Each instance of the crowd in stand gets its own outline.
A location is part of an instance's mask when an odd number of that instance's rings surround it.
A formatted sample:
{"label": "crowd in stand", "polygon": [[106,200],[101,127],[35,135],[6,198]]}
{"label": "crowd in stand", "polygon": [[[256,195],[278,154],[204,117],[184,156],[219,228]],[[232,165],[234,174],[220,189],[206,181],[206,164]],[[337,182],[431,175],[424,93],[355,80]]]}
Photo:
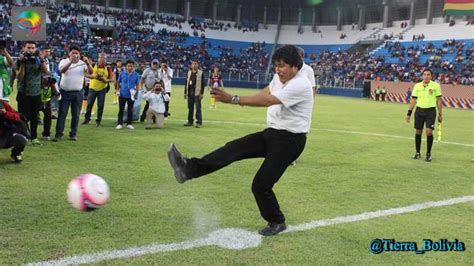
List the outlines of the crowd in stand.
{"label": "crowd in stand", "polygon": [[[157,17],[135,13],[123,13],[116,11],[105,12],[95,7],[89,9],[83,8],[79,10],[67,5],[49,5],[48,10],[50,19],[54,22],[48,25],[48,43],[53,50],[52,61],[58,63],[65,55],[70,45],[77,45],[94,56],[101,51],[107,53],[111,59],[132,59],[143,64],[154,58],[172,58],[169,66],[178,71],[186,69],[191,59],[198,59],[203,70],[210,70],[216,65],[224,72],[234,75],[248,76],[254,81],[258,74],[265,72],[270,56],[265,49],[265,43],[256,43],[244,49],[237,50],[231,47],[214,45],[211,40],[204,38],[198,43],[188,43],[189,34],[181,31],[171,31],[163,28],[156,33],[153,28],[156,22],[180,29],[185,22],[182,17],[161,15]],[[399,58],[400,64],[387,64],[383,56],[371,56],[366,53],[348,53],[344,51],[334,52],[327,51],[319,54],[310,54],[309,58],[320,77],[333,83],[353,84],[367,78],[372,79],[379,78],[392,81],[415,81],[419,79],[417,75],[423,67],[433,68],[441,83],[474,84],[472,76],[474,47],[455,40],[446,40],[441,47],[428,43],[406,47],[397,42],[387,42],[386,48],[392,57]],[[115,16],[117,25],[114,38],[100,37],[88,32],[86,37],[78,24],[77,16],[82,15],[100,17]],[[214,24],[207,19],[193,19],[189,22],[193,30],[203,32],[207,29],[220,30],[227,30],[231,25],[218,22]],[[0,28],[4,32],[11,32],[11,27],[8,16],[10,11],[7,5],[3,5],[0,17]],[[12,43],[11,50],[16,57],[20,48],[19,44]],[[455,54],[454,62],[443,60],[444,55]],[[430,55],[426,63],[420,63],[419,59],[421,55]],[[210,50],[218,51],[218,57],[210,55]],[[416,39],[423,39],[424,35],[420,34]]]}
{"label": "crowd in stand", "polygon": [[[394,64],[389,64],[385,63],[385,57],[381,56],[374,56],[359,52],[355,53],[349,53],[343,50],[336,52],[326,51],[318,55],[316,61],[312,65],[315,70],[315,74],[319,76],[324,85],[341,86],[349,84],[352,85],[365,79],[374,79],[378,78],[388,81],[410,81],[415,82],[420,80],[420,74],[422,69],[427,67],[434,70],[436,80],[443,84],[451,84],[474,85],[474,47],[472,44],[468,47],[462,42],[452,39],[448,39],[439,47],[434,46],[433,43],[427,43],[421,46],[411,46],[407,48],[400,44],[400,42],[388,43],[386,47],[392,56],[400,59],[400,63]],[[455,62],[450,62],[442,59],[445,54],[451,54],[455,55]],[[419,59],[421,55],[430,55],[429,59],[425,63],[421,63]]]}

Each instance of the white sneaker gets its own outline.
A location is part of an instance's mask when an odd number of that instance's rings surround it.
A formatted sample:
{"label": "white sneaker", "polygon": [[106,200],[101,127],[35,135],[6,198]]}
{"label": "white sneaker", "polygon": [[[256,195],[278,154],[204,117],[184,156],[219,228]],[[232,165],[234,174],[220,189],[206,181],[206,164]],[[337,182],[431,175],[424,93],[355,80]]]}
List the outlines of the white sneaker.
{"label": "white sneaker", "polygon": [[122,129],[122,124],[121,126],[120,124],[115,127],[117,129]]}
{"label": "white sneaker", "polygon": [[134,129],[133,125],[129,124],[128,126],[127,124],[127,128],[133,130]]}

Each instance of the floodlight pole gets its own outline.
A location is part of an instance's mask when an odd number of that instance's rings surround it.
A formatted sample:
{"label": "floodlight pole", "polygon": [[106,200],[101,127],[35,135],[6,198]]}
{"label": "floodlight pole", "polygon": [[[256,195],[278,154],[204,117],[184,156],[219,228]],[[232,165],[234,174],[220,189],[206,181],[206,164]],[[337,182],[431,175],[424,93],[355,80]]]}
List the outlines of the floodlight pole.
{"label": "floodlight pole", "polygon": [[342,29],[342,7],[337,7],[337,31],[341,31]]}
{"label": "floodlight pole", "polygon": [[427,9],[426,24],[432,24],[432,0],[428,0],[427,3]]}
{"label": "floodlight pole", "polygon": [[415,4],[416,0],[412,0],[410,3],[410,26],[414,26],[415,24]]}
{"label": "floodlight pole", "polygon": [[219,1],[215,0],[213,4],[212,22],[214,24],[215,24],[217,20],[217,16],[218,2]]}

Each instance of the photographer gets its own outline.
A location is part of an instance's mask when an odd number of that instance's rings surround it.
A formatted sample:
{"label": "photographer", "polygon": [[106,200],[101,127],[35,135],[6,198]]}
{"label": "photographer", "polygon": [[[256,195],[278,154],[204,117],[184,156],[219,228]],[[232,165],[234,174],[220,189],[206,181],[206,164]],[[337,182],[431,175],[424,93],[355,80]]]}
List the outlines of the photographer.
{"label": "photographer", "polygon": [[51,54],[51,48],[47,46],[42,49],[40,53],[40,57],[44,60],[48,69],[48,75],[42,75],[42,84],[41,105],[40,112],[43,112],[43,131],[42,135],[44,140],[50,140],[50,136],[52,120],[52,101],[57,100],[60,95],[56,85],[57,80],[52,75],[50,71],[49,62],[49,58]]}
{"label": "photographer", "polygon": [[[164,88],[166,93],[170,98],[171,96],[172,83],[171,83],[173,76],[173,69],[171,69],[168,65],[166,60],[162,58],[161,65],[161,76],[164,83]],[[171,115],[169,112],[169,101],[165,101],[165,111],[164,116],[167,117]]]}
{"label": "photographer", "polygon": [[[159,70],[159,62],[157,59],[153,59],[150,67],[146,68],[143,72],[142,76],[141,76],[139,88],[141,89],[144,85],[146,93],[150,91],[154,88],[154,84],[162,80],[161,72]],[[140,118],[140,122],[144,122],[146,115],[146,113],[149,107],[149,102],[147,101]]]}
{"label": "photographer", "polygon": [[164,91],[164,81],[160,81],[155,83],[154,88],[150,91],[145,94],[144,97],[149,103],[149,108],[147,112],[146,119],[147,124],[146,129],[151,129],[151,124],[154,117],[155,119],[157,128],[163,128],[164,124],[165,110],[166,110],[165,106],[168,101],[169,103],[169,98],[168,94]]}
{"label": "photographer", "polygon": [[19,112],[24,115],[30,124],[31,132],[31,144],[36,145],[42,145],[40,141],[37,138],[38,117],[41,106],[41,94],[42,88],[41,84],[42,80],[41,75],[49,73],[45,62],[39,55],[35,42],[28,41],[25,44],[21,52],[17,62],[17,68],[18,90],[17,99]]}
{"label": "photographer", "polygon": [[11,154],[12,161],[17,164],[22,162],[22,154],[28,140],[15,125],[17,123],[21,123],[21,115],[16,111],[4,100],[0,99],[0,149],[13,147]]}
{"label": "photographer", "polygon": [[77,133],[79,121],[79,114],[83,95],[82,94],[82,87],[84,82],[85,74],[91,74],[93,71],[92,67],[88,58],[84,56],[83,60],[80,60],[80,48],[76,46],[70,46],[69,51],[69,57],[60,61],[59,68],[61,74],[60,89],[61,97],[58,117],[56,127],[56,135],[54,141],[58,142],[62,138],[65,125],[65,122],[69,107],[71,107],[71,112],[72,116],[71,123],[71,130],[68,138],[73,141],[77,141]]}
{"label": "photographer", "polygon": [[8,68],[12,67],[14,63],[12,58],[8,52],[6,48],[7,44],[5,40],[0,40],[0,99],[2,98],[6,98],[11,94],[12,90],[12,88],[9,77],[9,73]]}
{"label": "photographer", "polygon": [[101,125],[101,121],[103,113],[107,88],[112,80],[111,79],[112,75],[111,70],[107,67],[106,62],[106,53],[99,53],[98,64],[94,66],[92,75],[90,76],[89,91],[87,101],[87,108],[84,122],[81,124],[86,125],[90,123],[92,109],[97,97],[98,106],[96,124],[97,128]]}

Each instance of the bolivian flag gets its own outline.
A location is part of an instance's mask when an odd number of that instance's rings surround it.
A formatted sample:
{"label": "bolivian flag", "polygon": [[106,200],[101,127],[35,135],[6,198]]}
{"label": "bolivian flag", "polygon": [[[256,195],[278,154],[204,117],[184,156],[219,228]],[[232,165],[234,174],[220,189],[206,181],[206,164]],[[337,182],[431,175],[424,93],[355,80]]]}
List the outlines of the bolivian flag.
{"label": "bolivian flag", "polygon": [[445,0],[444,10],[444,14],[447,16],[474,16],[474,0]]}

